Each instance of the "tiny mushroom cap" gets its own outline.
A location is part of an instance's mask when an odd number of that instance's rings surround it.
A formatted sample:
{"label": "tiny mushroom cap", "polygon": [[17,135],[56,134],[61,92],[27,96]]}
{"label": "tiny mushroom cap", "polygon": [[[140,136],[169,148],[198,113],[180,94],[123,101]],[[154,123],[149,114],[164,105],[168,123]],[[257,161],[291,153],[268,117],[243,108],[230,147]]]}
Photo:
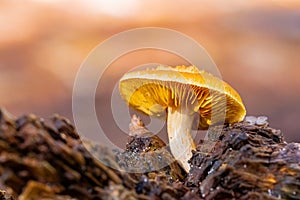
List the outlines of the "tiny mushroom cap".
{"label": "tiny mushroom cap", "polygon": [[239,95],[231,86],[207,72],[200,70],[194,66],[180,66],[172,67],[158,66],[157,68],[140,71],[135,71],[127,73],[120,79],[119,86],[120,95],[130,106],[150,116],[163,117],[167,112],[167,126],[170,148],[172,153],[186,171],[189,171],[190,167],[187,161],[192,157],[192,152],[196,147],[191,134],[193,122],[196,114],[199,115],[198,129],[207,129],[210,125],[222,122],[231,123],[241,121],[244,119],[246,112],[245,108]]}

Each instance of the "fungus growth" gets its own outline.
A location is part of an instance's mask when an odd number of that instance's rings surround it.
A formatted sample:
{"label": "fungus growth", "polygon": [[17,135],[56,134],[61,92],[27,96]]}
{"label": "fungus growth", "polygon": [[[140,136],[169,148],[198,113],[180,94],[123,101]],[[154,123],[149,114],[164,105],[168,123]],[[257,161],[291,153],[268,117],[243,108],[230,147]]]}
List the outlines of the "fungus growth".
{"label": "fungus growth", "polygon": [[119,86],[120,95],[130,106],[150,116],[162,117],[167,115],[167,127],[170,149],[173,155],[179,162],[184,169],[188,172],[190,168],[188,161],[192,155],[192,150],[195,150],[196,146],[192,137],[191,132],[194,121],[198,116],[197,129],[207,130],[210,125],[222,122],[231,123],[243,120],[246,113],[245,108],[239,95],[231,86],[207,72],[198,70],[195,66],[183,66],[171,67],[159,66],[158,68],[141,71],[135,71],[127,73],[120,79]]}

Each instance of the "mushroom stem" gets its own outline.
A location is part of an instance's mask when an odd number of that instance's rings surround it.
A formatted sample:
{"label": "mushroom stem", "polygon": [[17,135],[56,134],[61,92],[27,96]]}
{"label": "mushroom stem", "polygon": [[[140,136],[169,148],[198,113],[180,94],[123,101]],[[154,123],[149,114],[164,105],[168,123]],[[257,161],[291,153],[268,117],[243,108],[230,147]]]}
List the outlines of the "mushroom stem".
{"label": "mushroom stem", "polygon": [[188,108],[176,108],[168,107],[167,125],[169,142],[170,148],[172,153],[175,158],[185,170],[187,173],[190,169],[190,165],[189,167],[188,161],[192,156],[192,150],[195,150],[195,144],[191,135],[191,131],[194,118],[195,114],[194,111]]}

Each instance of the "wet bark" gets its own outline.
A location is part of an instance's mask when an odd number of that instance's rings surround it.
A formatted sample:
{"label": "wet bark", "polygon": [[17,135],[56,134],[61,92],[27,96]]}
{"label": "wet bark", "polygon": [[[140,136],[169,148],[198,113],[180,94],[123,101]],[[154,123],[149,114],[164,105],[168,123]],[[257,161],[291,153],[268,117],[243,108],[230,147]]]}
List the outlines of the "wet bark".
{"label": "wet bark", "polygon": [[[276,199],[280,198],[289,199],[300,199],[300,145],[296,143],[285,143],[281,131],[274,129],[263,123],[244,122],[223,126],[216,126],[209,130],[209,141],[200,141],[190,161],[191,168],[190,172],[186,174],[174,159],[167,146],[157,137],[144,128],[142,123],[131,124],[131,131],[126,148],[123,152],[113,151],[87,140],[84,146],[72,124],[66,119],[57,115],[45,120],[33,115],[26,115],[19,118],[11,117],[6,111],[0,110],[0,190],[0,199],[53,199],[195,199]],[[95,155],[105,157],[115,169],[106,166],[97,159]],[[144,169],[145,173],[126,172],[134,167]]]}

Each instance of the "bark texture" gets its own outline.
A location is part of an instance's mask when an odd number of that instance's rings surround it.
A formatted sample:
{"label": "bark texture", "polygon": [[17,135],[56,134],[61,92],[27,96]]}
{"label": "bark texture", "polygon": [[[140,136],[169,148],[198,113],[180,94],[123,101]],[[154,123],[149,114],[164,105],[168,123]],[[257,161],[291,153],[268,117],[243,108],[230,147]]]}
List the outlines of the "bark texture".
{"label": "bark texture", "polygon": [[[191,168],[190,172],[186,174],[174,159],[167,146],[157,137],[144,128],[143,124],[138,118],[134,118],[131,123],[129,139],[125,150],[121,152],[113,151],[90,141],[81,141],[73,125],[66,119],[58,115],[46,120],[33,115],[26,115],[16,119],[1,109],[0,114],[0,190],[0,199],[19,199],[23,200],[50,199],[181,199],[300,199],[300,145],[296,143],[285,143],[281,131],[269,127],[267,123],[251,122],[243,122],[230,125],[213,127],[209,131],[209,141],[200,141],[190,161]],[[100,162],[95,156],[105,157],[115,169],[110,168]],[[147,171],[144,173],[124,172],[135,167]]]}

